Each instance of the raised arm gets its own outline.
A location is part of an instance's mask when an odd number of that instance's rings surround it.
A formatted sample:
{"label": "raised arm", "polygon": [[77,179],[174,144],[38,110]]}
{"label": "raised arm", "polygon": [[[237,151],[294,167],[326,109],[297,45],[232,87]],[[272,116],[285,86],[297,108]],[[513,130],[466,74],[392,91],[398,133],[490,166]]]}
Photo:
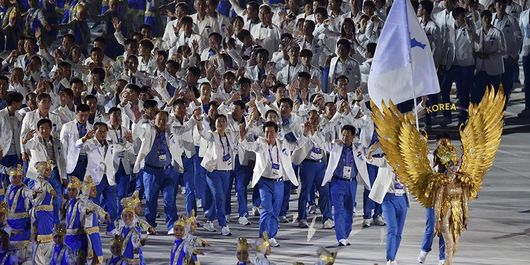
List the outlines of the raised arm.
{"label": "raised arm", "polygon": [[259,152],[260,148],[260,144],[254,141],[255,142],[249,142],[246,138],[246,133],[247,133],[246,129],[245,124],[240,124],[240,137],[241,141],[239,144],[239,146],[245,150],[252,152]]}

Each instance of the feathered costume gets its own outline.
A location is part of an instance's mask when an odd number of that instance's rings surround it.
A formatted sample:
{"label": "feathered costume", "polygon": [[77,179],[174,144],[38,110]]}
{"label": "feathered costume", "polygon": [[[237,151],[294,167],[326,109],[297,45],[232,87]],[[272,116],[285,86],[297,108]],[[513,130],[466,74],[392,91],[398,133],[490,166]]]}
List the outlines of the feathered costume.
{"label": "feathered costume", "polygon": [[380,109],[373,104],[374,118],[382,147],[390,164],[403,183],[407,186],[409,190],[424,207],[434,207],[436,211],[436,232],[442,234],[445,240],[446,265],[451,265],[461,233],[467,227],[468,211],[468,200],[477,198],[485,174],[491,167],[497,151],[500,145],[503,126],[505,96],[501,86],[496,94],[493,89],[487,89],[484,97],[478,105],[472,103],[469,107],[469,119],[465,126],[461,126],[459,130],[461,139],[462,156],[459,160],[456,148],[448,141],[441,143],[435,154],[438,163],[447,170],[442,173],[435,172],[429,164],[427,137],[421,134],[415,127],[413,113],[402,114],[391,101],[388,107],[383,103]]}

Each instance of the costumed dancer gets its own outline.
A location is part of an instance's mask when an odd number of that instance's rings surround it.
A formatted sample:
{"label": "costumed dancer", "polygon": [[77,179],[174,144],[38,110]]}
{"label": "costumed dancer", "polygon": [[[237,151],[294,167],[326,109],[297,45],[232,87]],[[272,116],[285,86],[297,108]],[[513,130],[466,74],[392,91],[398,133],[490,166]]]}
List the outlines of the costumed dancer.
{"label": "costumed dancer", "polygon": [[46,162],[40,161],[35,164],[35,168],[38,175],[33,187],[33,194],[31,214],[31,220],[35,235],[34,239],[33,258],[33,264],[38,265],[48,265],[51,263],[53,252],[53,237],[54,217],[53,215],[54,207],[52,203],[53,199],[57,194],[50,183],[48,181],[52,174],[52,163],[47,161]]}
{"label": "costumed dancer", "polygon": [[195,263],[199,263],[198,262],[197,254],[203,255],[204,253],[196,248],[209,246],[208,242],[200,237],[194,235],[197,229],[197,221],[194,210],[192,210],[191,216],[186,219],[186,234],[185,238],[186,244],[190,249],[191,261]]}
{"label": "costumed dancer", "polygon": [[30,243],[31,225],[29,213],[32,194],[31,190],[24,185],[22,181],[23,177],[23,170],[20,164],[16,169],[14,168],[9,171],[11,186],[10,184],[7,190],[7,210],[8,208],[7,223],[12,230],[10,240],[11,246],[16,252],[19,261],[23,263],[27,260],[28,253],[27,249]]}
{"label": "costumed dancer", "polygon": [[127,264],[125,260],[125,259],[121,253],[122,245],[123,245],[120,237],[116,237],[118,238],[113,238],[110,242],[110,251],[112,256],[106,261],[105,265],[125,265]]}
{"label": "costumed dancer", "polygon": [[54,250],[51,265],[72,265],[76,264],[75,258],[73,254],[72,249],[65,243],[66,227],[62,225],[58,225],[55,229],[54,238]]}
{"label": "costumed dancer", "polygon": [[117,229],[119,238],[122,242],[121,254],[125,260],[127,264],[135,264],[144,265],[146,264],[144,260],[142,250],[142,246],[146,244],[147,237],[142,238],[141,233],[141,228],[138,224],[134,208],[135,206],[134,204],[126,203],[127,204],[122,204],[123,208],[121,218],[118,222]]}
{"label": "costumed dancer", "polygon": [[87,252],[87,261],[92,260],[93,264],[103,264],[103,252],[99,229],[99,220],[110,222],[110,215],[101,207],[93,202],[92,199],[97,197],[97,190],[91,176],[86,176],[81,187],[81,194],[79,197],[79,211],[81,214],[81,222],[83,225],[84,230],[88,237]]}
{"label": "costumed dancer", "polygon": [[65,242],[71,249],[74,255],[76,261],[77,261],[81,264],[86,263],[87,237],[81,223],[82,216],[80,210],[80,204],[81,202],[78,198],[81,185],[80,181],[76,176],[71,176],[67,188],[67,193],[69,198],[65,206],[66,208],[66,229]]}
{"label": "costumed dancer", "polygon": [[[424,263],[427,257],[428,253],[432,250],[432,246],[435,236],[435,210],[433,207],[425,208],[426,224],[423,240],[421,244],[421,250],[419,254],[417,259],[420,264]],[[440,234],[438,234],[439,254],[439,265],[443,265],[445,261],[445,242],[443,236]],[[436,146],[438,146],[445,141],[450,141],[450,136],[447,132],[436,137]],[[430,164],[433,169],[438,172],[438,165],[435,165],[436,148],[433,153],[429,153],[429,158]]]}
{"label": "costumed dancer", "polygon": [[140,217],[142,210],[141,199],[140,201],[139,195],[139,191],[135,190],[137,191],[134,191],[131,197],[126,197],[121,200],[122,209],[124,207],[131,207],[134,211],[135,215],[134,217],[135,221],[139,227],[143,230],[148,232],[148,234],[153,235],[157,234],[155,228],[150,225],[145,219],[141,218]]}
{"label": "costumed dancer", "polygon": [[240,238],[242,237],[238,238],[238,242],[236,252],[237,257],[238,261],[236,265],[250,265],[251,263],[249,259],[249,254],[248,243],[246,238]]}
{"label": "costumed dancer", "polygon": [[460,128],[462,155],[459,159],[457,149],[448,141],[438,146],[436,156],[438,167],[438,172],[434,171],[429,162],[427,138],[414,128],[414,117],[411,113],[404,115],[391,103],[389,107],[383,106],[381,110],[374,106],[374,118],[382,147],[386,154],[389,163],[403,183],[423,206],[435,208],[436,219],[435,232],[443,235],[445,242],[445,265],[451,265],[461,233],[467,228],[468,214],[468,200],[476,199],[481,188],[484,175],[491,167],[500,144],[503,127],[505,96],[501,86],[496,93],[494,88],[488,89],[479,105],[471,104],[469,108],[469,119],[464,127]]}
{"label": "costumed dancer", "polygon": [[267,256],[271,254],[272,252],[271,246],[266,232],[264,232],[261,238],[256,239],[255,243],[256,251],[256,255],[253,260],[253,264],[256,265],[275,265],[269,261]]}
{"label": "costumed dancer", "polygon": [[195,264],[191,261],[192,257],[188,251],[190,250],[186,244],[185,238],[185,231],[186,223],[184,217],[180,217],[178,221],[173,225],[175,239],[174,244],[171,250],[170,257],[170,265],[174,265]]}

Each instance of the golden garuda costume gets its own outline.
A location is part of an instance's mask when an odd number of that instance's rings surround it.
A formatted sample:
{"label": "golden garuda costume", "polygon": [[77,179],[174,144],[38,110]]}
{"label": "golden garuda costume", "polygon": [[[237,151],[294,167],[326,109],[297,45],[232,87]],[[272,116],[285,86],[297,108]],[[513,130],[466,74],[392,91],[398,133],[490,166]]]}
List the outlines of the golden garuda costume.
{"label": "golden garuda costume", "polygon": [[497,151],[500,145],[503,125],[505,98],[502,86],[496,94],[493,89],[488,89],[479,105],[471,104],[469,108],[469,119],[467,123],[459,128],[461,139],[462,154],[459,158],[457,150],[449,141],[441,142],[435,153],[435,160],[440,168],[435,172],[429,163],[427,137],[419,132],[415,126],[413,113],[402,114],[391,101],[388,107],[383,103],[380,109],[373,104],[374,114],[374,119],[382,148],[389,163],[402,182],[424,207],[434,207],[436,212],[436,232],[444,235],[446,256],[445,265],[451,265],[452,261],[460,235],[467,225],[468,211],[468,200],[477,198],[485,174],[491,167]]}

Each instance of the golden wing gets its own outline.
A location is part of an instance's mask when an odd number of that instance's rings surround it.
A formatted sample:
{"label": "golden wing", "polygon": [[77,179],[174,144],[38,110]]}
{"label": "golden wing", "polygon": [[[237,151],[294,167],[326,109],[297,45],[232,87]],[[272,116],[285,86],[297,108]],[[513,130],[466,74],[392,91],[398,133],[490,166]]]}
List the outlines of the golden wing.
{"label": "golden wing", "polygon": [[391,101],[388,107],[383,103],[381,110],[372,102],[373,118],[382,148],[386,155],[386,158],[401,182],[406,185],[409,190],[424,207],[434,207],[435,193],[439,185],[443,184],[447,178],[442,174],[435,173],[429,164],[427,137],[421,135],[415,126],[414,117],[412,113],[402,114]]}
{"label": "golden wing", "polygon": [[463,152],[462,159],[462,165],[459,170],[460,174],[457,175],[462,182],[470,187],[470,199],[476,198],[481,188],[484,175],[492,166],[497,151],[500,145],[502,132],[504,123],[504,106],[506,101],[502,86],[502,84],[496,94],[493,88],[487,89],[483,98],[479,104],[470,104],[468,111],[469,115],[469,119],[465,126],[460,126],[461,146]]}

